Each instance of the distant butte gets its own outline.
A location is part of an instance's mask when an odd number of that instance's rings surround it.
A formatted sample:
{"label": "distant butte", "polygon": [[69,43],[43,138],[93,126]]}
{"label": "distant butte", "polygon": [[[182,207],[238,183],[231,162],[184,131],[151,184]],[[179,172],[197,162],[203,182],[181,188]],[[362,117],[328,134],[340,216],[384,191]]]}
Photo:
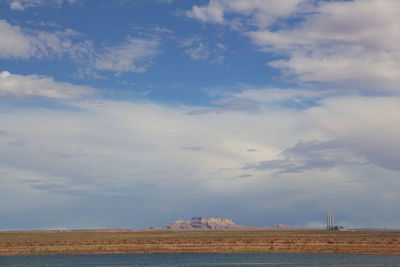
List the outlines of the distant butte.
{"label": "distant butte", "polygon": [[233,222],[230,218],[206,217],[194,217],[190,220],[184,220],[180,219],[171,223],[167,225],[162,228],[164,230],[171,230],[175,231],[184,230],[241,230],[245,231],[250,230],[285,230],[294,229],[284,225],[279,224],[274,227],[257,227],[238,225]]}

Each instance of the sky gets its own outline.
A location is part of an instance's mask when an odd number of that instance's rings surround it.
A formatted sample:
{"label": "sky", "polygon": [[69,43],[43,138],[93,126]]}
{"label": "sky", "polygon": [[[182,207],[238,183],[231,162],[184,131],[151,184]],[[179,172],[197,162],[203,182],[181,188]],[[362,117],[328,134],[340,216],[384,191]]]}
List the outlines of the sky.
{"label": "sky", "polygon": [[195,216],[228,217],[238,224],[254,226],[270,226],[281,224],[298,227],[324,228],[326,212],[334,212],[336,224],[349,228],[379,227],[400,228],[400,86],[400,1],[384,0],[325,1],[307,0],[195,0],[0,0],[0,230],[116,228],[145,229],[151,226],[160,227],[180,218],[189,219]]}

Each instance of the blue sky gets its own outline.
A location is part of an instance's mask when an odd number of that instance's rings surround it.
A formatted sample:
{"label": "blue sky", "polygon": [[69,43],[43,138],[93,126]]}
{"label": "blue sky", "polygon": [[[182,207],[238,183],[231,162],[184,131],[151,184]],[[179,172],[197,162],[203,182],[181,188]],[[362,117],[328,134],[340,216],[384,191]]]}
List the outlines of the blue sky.
{"label": "blue sky", "polygon": [[397,206],[399,202],[400,130],[400,32],[400,2],[386,0],[340,1],[295,0],[291,1],[228,0],[192,1],[164,0],[143,1],[27,0],[0,0],[0,229],[146,228],[151,225],[161,226],[180,218],[186,219],[196,216],[230,217],[238,224],[265,226],[280,224],[305,227],[323,227],[325,213],[333,212],[338,223],[347,227],[400,227]]}

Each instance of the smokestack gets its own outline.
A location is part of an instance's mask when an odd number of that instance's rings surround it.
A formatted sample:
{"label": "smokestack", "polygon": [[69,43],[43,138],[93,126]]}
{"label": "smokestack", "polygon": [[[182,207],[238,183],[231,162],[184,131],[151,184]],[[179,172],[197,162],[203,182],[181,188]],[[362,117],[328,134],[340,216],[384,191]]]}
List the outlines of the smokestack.
{"label": "smokestack", "polygon": [[330,215],[332,214],[328,213],[327,214],[327,230],[330,230],[331,216]]}
{"label": "smokestack", "polygon": [[327,219],[326,217],[327,223],[327,230],[333,230],[334,226],[334,217],[333,213],[327,213]]}

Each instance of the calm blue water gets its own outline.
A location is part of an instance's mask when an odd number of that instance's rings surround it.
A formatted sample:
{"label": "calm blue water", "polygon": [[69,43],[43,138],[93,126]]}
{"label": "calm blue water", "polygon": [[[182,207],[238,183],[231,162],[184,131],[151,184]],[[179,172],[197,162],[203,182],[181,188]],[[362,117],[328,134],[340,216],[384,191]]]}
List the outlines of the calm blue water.
{"label": "calm blue water", "polygon": [[65,267],[74,266],[400,266],[400,255],[354,255],[332,254],[113,254],[111,255],[50,255],[28,256],[0,256],[0,266],[61,266]]}

